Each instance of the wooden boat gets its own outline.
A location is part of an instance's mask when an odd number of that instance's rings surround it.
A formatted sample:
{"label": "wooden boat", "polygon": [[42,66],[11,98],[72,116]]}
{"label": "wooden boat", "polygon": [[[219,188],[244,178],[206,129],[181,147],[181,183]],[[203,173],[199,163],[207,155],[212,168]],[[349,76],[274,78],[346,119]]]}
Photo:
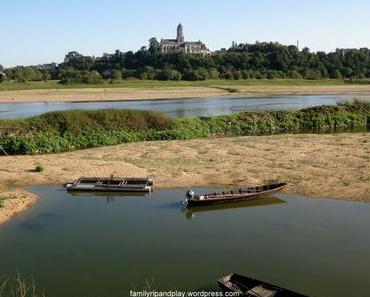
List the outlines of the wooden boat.
{"label": "wooden boat", "polygon": [[154,182],[152,178],[125,178],[110,176],[112,177],[81,177],[71,182],[64,185],[67,191],[78,191],[101,192],[141,192],[148,193],[152,192]]}
{"label": "wooden boat", "polygon": [[286,289],[264,282],[257,280],[244,276],[233,273],[218,280],[218,283],[221,289],[228,292],[235,292],[241,294],[237,296],[256,297],[308,297],[308,296]]}
{"label": "wooden boat", "polygon": [[284,183],[272,183],[264,185],[231,191],[225,192],[211,193],[200,195],[195,195],[193,191],[191,190],[186,193],[186,196],[182,203],[185,207],[201,206],[206,205],[210,205],[226,203],[235,202],[255,200],[260,198],[269,196],[283,189],[288,184]]}

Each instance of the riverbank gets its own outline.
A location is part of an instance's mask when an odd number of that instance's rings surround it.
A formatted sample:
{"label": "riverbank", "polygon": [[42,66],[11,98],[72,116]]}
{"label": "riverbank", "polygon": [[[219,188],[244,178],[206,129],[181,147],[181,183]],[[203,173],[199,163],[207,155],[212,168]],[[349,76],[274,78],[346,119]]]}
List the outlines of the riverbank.
{"label": "riverbank", "polygon": [[[334,198],[344,200],[370,201],[370,133],[318,134],[258,136],[170,141],[162,141],[139,143],[132,143],[58,154],[27,156],[0,156],[0,170],[3,174],[0,186],[15,185],[23,189],[28,186],[43,184],[60,186],[66,182],[83,175],[100,176],[118,175],[125,176],[154,176],[157,188],[181,187],[186,188],[220,185],[226,188],[240,186],[259,184],[271,179],[278,179],[290,183],[286,192],[316,197]],[[35,172],[34,167],[40,163],[45,169],[41,172]],[[13,214],[18,211],[14,208]],[[0,208],[0,213],[5,210]]]}
{"label": "riverbank", "polygon": [[57,101],[74,102],[113,101],[155,99],[198,98],[218,96],[262,96],[285,95],[317,95],[334,94],[352,95],[360,98],[364,96],[369,96],[370,90],[370,84],[352,84],[346,83],[342,80],[327,80],[317,81],[295,80],[274,80],[268,81],[250,80],[240,81],[209,81],[189,82],[183,81],[179,82],[137,81],[129,81],[116,84],[86,85],[79,85],[65,86],[54,82],[22,83],[6,83],[0,84],[0,103],[35,102],[53,102]]}
{"label": "riverbank", "polygon": [[37,197],[35,194],[28,192],[24,190],[18,190],[13,190],[1,192],[0,197],[0,224],[3,223],[19,213],[25,210],[33,205],[37,201]]}

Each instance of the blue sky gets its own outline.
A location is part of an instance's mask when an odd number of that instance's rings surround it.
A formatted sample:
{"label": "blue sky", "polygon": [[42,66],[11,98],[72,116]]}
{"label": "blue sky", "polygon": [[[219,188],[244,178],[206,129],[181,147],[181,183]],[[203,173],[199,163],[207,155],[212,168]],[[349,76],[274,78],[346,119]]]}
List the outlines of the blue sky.
{"label": "blue sky", "polygon": [[0,0],[0,64],[6,66],[38,64],[54,61],[61,62],[67,52],[74,50],[87,55],[99,55],[119,49],[123,51],[139,49],[150,37],[165,38],[174,37],[177,24],[183,22],[186,40],[202,40],[213,50],[230,46],[232,41],[253,43],[257,41],[275,41],[285,44],[295,44],[299,38],[301,46],[306,46],[314,51],[321,50],[329,51],[339,47],[370,47],[370,0],[220,0],[140,0],[136,1],[116,0]]}

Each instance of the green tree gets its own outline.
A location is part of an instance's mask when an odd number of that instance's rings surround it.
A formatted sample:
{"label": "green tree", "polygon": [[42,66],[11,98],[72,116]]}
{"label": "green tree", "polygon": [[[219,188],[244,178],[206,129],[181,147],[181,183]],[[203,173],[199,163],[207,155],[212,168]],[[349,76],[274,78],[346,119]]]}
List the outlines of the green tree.
{"label": "green tree", "polygon": [[159,75],[159,79],[162,80],[181,80],[181,74],[177,70],[171,69],[164,69]]}
{"label": "green tree", "polygon": [[159,44],[158,40],[154,37],[152,37],[149,41],[149,51],[154,54],[154,53],[158,53],[159,51],[160,44]]}
{"label": "green tree", "polygon": [[75,69],[71,67],[67,67],[69,68],[64,68],[60,70],[60,76],[61,80],[60,82],[64,84],[69,84],[78,83],[82,82],[82,75],[81,71]]}
{"label": "green tree", "polygon": [[294,70],[289,70],[288,73],[288,77],[291,79],[302,79],[302,76],[298,71]]}
{"label": "green tree", "polygon": [[120,70],[116,69],[112,70],[110,77],[110,79],[114,81],[118,81],[122,80],[122,72]]}
{"label": "green tree", "polygon": [[91,71],[84,71],[82,74],[82,82],[88,84],[97,84],[102,83],[102,78],[100,74],[96,71],[95,70]]}
{"label": "green tree", "polygon": [[343,78],[341,72],[337,69],[336,69],[332,71],[329,76],[331,77],[329,78],[336,79],[341,79]]}

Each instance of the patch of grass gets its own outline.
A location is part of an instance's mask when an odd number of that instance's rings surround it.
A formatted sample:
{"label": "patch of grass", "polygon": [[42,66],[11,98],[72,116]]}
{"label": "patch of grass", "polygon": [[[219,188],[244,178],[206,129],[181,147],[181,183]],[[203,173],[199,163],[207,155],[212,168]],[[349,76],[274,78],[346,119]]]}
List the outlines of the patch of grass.
{"label": "patch of grass", "polygon": [[345,80],[345,83],[350,84],[355,84],[366,85],[370,84],[370,79],[356,79],[354,80],[349,79]]}
{"label": "patch of grass", "polygon": [[33,279],[29,279],[23,278],[18,274],[14,277],[0,276],[0,297],[43,297],[47,296],[42,292],[39,292],[36,287]]}
{"label": "patch of grass", "polygon": [[[8,197],[3,195],[0,195],[0,208],[3,208],[4,206],[4,202],[7,198],[8,200]],[[0,287],[1,289],[1,285]]]}

